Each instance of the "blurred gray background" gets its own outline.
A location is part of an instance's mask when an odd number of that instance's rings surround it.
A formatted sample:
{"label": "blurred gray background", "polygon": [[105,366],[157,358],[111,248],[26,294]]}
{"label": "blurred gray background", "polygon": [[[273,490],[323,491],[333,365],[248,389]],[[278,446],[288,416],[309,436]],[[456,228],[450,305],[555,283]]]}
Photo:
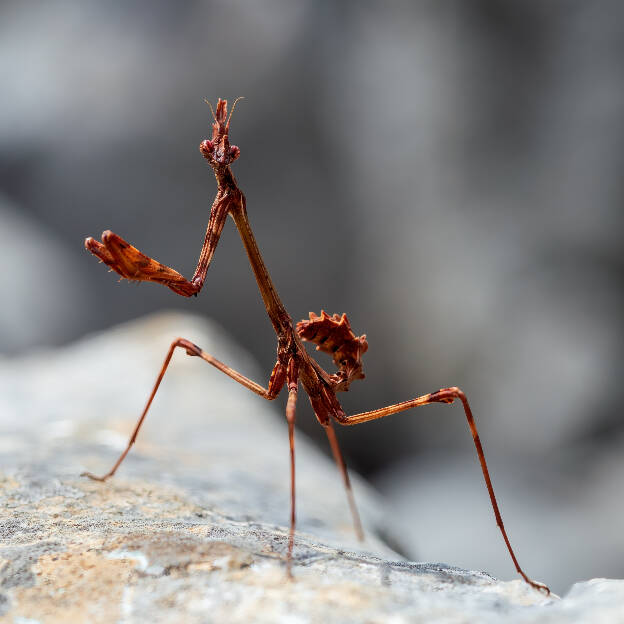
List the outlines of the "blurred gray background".
{"label": "blurred gray background", "polygon": [[[370,409],[450,385],[462,386],[472,402],[510,537],[527,572],[563,592],[573,581],[594,576],[624,576],[624,452],[622,311],[623,305],[624,5],[617,2],[509,1],[330,2],[325,0],[107,3],[83,0],[37,3],[4,0],[0,6],[0,351],[10,355],[67,341],[161,308],[175,308],[211,316],[253,353],[269,374],[275,355],[275,341],[234,226],[228,222],[202,295],[188,301],[157,285],[120,283],[83,250],[83,238],[110,228],[146,252],[190,277],[195,266],[216,187],[212,174],[196,147],[210,133],[211,113],[202,100],[245,96],[233,117],[231,139],[242,151],[234,170],[247,197],[251,223],[278,290],[295,321],[311,311],[347,312],[355,332],[368,334],[367,377],[342,398],[349,412]],[[505,579],[516,576],[496,527],[461,408],[435,406],[339,432],[351,465],[369,477],[390,500],[404,542],[397,546],[410,557],[484,569]],[[299,425],[325,442],[309,408],[301,402]]]}

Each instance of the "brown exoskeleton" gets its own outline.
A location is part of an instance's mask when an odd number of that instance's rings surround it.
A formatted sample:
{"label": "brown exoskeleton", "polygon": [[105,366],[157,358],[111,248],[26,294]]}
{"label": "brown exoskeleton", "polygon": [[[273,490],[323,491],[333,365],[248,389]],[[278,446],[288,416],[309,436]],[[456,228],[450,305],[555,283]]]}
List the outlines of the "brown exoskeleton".
{"label": "brown exoskeleton", "polygon": [[[240,156],[240,149],[229,142],[229,130],[231,115],[227,115],[227,101],[219,99],[214,117],[212,140],[203,140],[198,148],[213,168],[219,189],[212,206],[204,242],[194,275],[189,281],[176,271],[145,255],[111,231],[104,231],[101,243],[90,237],[85,240],[86,248],[122,277],[129,280],[157,282],[186,297],[198,294],[202,288],[228,214],[233,218],[244,245],[269,317],[277,335],[277,360],[266,388],[247,378],[184,338],[177,338],[172,342],[148,400],[125,449],[109,472],[102,476],[85,473],[90,478],[102,481],[112,477],[134,443],[176,348],[184,349],[188,355],[199,357],[258,395],[268,400],[275,399],[285,385],[288,391],[286,410],[290,447],[291,485],[291,509],[287,559],[288,574],[291,574],[295,526],[295,465],[294,442],[295,412],[299,383],[307,393],[317,419],[327,434],[335,460],[341,472],[358,536],[363,534],[346,467],[333,427],[333,420],[342,425],[354,425],[381,418],[416,407],[436,403],[451,403],[458,400],[462,403],[476,449],[496,520],[517,571],[528,584],[549,594],[548,587],[532,580],[520,568],[506,533],[495,496],[475,422],[465,394],[457,387],[446,388],[406,401],[378,409],[353,415],[344,412],[336,396],[336,392],[345,391],[354,380],[363,378],[361,357],[368,348],[365,336],[355,336],[345,315],[310,314],[310,318],[294,325],[279,297],[261,256],[247,217],[245,197],[238,186],[230,165]],[[314,342],[319,350],[330,353],[338,370],[335,374],[328,374],[306,351],[302,341]]]}

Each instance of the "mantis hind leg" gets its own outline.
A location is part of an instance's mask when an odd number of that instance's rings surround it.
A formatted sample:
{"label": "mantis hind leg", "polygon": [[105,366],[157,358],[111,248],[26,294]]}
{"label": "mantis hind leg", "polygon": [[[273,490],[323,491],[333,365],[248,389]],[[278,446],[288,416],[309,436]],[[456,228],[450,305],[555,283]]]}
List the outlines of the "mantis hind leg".
{"label": "mantis hind leg", "polygon": [[438,403],[452,403],[457,399],[461,401],[477,453],[495,517],[496,521],[518,574],[530,585],[540,591],[550,594],[550,590],[546,585],[532,580],[524,572],[518,562],[505,529],[492,484],[483,449],[472,412],[466,396],[462,390],[456,387],[442,389],[413,399],[378,409],[353,415],[344,415],[336,418],[341,425],[354,425],[378,419],[416,407]]}
{"label": "mantis hind leg", "polygon": [[342,476],[353,521],[355,533],[359,541],[364,541],[364,534],[358,510],[353,493],[349,476],[345,460],[340,449],[336,435],[331,420],[324,428],[327,435],[336,464]]}

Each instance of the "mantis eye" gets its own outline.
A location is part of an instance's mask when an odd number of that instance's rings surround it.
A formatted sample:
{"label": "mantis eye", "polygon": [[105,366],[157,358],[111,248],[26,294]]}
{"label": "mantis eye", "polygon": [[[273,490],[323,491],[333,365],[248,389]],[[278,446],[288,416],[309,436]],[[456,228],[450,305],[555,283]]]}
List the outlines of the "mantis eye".
{"label": "mantis eye", "polygon": [[240,155],[240,149],[236,146],[231,146],[229,151],[230,161],[231,162],[232,162],[237,159]]}
{"label": "mantis eye", "polygon": [[204,140],[199,144],[199,149],[202,155],[206,158],[210,158],[214,151],[214,145],[212,141],[208,140]]}

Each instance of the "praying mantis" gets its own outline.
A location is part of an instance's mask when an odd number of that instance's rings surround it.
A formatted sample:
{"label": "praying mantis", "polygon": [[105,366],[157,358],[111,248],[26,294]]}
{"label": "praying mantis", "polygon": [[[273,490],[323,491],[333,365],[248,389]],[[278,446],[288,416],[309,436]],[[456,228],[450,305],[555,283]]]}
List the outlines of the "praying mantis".
{"label": "praying mantis", "polygon": [[[219,99],[215,111],[212,107],[212,139],[201,141],[199,149],[214,171],[218,187],[196,269],[190,281],[175,270],[145,255],[122,238],[109,230],[103,232],[101,242],[88,236],[84,247],[124,279],[160,283],[182,297],[196,296],[202,289],[228,215],[232,217],[242,240],[268,315],[277,336],[277,359],[266,388],[246,377],[184,338],[177,338],[171,343],[154,385],[125,449],[109,471],[101,477],[88,472],[82,475],[100,481],[105,481],[114,475],[133,445],[176,349],[183,349],[189,356],[198,357],[261,397],[270,401],[276,399],[285,386],[288,394],[285,411],[288,428],[290,455],[290,522],[286,562],[288,577],[292,576],[293,552],[296,522],[295,503],[295,422],[299,386],[307,394],[317,419],[325,431],[336,463],[343,479],[356,533],[361,540],[363,532],[346,465],[337,440],[333,422],[350,427],[426,405],[459,401],[462,405],[474,443],[497,524],[518,574],[532,587],[549,594],[549,587],[529,578],[520,567],[506,532],[495,495],[475,421],[467,397],[459,387],[450,387],[385,407],[352,415],[346,415],[335,393],[347,390],[353,381],[364,378],[361,358],[368,348],[367,337],[354,335],[346,315],[310,314],[308,319],[294,324],[280,299],[261,255],[247,216],[246,201],[232,172],[231,165],[240,155],[240,148],[230,144],[229,135],[231,117],[238,100],[234,103],[228,116],[227,100]],[[325,371],[305,349],[304,340],[316,344],[316,349],[331,355],[338,370],[332,374]]]}

